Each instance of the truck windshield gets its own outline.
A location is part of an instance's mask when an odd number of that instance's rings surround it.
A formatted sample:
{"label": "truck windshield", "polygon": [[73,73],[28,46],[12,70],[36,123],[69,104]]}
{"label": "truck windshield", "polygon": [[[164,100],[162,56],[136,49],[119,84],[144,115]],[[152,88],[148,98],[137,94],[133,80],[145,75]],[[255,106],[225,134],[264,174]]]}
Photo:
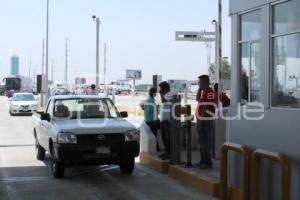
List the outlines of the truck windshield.
{"label": "truck windshield", "polygon": [[101,118],[117,118],[118,116],[118,112],[116,108],[112,102],[108,99],[58,99],[60,100],[56,100],[54,106],[53,115],[58,118],[80,119]]}

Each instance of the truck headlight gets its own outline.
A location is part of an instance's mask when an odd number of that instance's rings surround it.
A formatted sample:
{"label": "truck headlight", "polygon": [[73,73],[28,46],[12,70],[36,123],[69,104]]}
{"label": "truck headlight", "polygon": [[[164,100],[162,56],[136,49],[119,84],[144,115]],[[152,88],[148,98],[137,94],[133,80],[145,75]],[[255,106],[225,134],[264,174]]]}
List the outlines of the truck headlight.
{"label": "truck headlight", "polygon": [[75,134],[66,132],[60,132],[59,134],[58,132],[57,139],[57,143],[60,144],[75,144],[77,143],[77,139]]}
{"label": "truck headlight", "polygon": [[125,133],[125,141],[139,141],[140,139],[140,131],[136,129],[128,131]]}

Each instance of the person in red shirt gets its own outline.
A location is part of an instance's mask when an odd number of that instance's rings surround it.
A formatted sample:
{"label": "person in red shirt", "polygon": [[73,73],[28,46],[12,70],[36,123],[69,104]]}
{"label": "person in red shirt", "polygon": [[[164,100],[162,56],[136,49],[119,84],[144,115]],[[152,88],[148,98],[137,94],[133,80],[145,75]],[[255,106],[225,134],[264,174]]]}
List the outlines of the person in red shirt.
{"label": "person in red shirt", "polygon": [[209,75],[202,75],[197,78],[199,78],[199,88],[196,99],[198,103],[196,112],[197,126],[197,130],[199,137],[200,148],[201,160],[198,165],[200,169],[212,169],[212,134],[213,122],[215,118],[215,111],[216,107],[215,92],[209,87],[210,83]]}
{"label": "person in red shirt", "polygon": [[216,97],[215,100],[217,101],[215,101],[218,106],[218,101],[220,100],[222,107],[226,107],[230,106],[230,99],[224,92],[220,92],[219,94],[219,98],[217,98],[218,94],[218,91],[219,87],[218,89],[219,86],[217,82],[214,86],[214,89]]}

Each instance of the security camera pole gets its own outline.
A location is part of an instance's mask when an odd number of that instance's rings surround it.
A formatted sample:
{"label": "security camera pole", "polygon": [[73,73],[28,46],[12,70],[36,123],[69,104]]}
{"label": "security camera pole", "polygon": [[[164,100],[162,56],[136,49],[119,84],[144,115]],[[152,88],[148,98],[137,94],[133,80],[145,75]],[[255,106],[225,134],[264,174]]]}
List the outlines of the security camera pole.
{"label": "security camera pole", "polygon": [[[218,76],[217,75],[218,79],[217,78],[219,85],[218,91],[221,92],[222,87],[221,86],[222,83],[221,83],[223,76],[222,59],[223,61],[222,48],[222,0],[218,0],[218,68],[217,72]],[[219,101],[218,101],[219,103],[221,102]],[[218,97],[219,99],[219,96]]]}
{"label": "security camera pole", "polygon": [[98,90],[99,86],[99,45],[100,41],[99,37],[100,33],[100,26],[101,22],[99,18],[94,15],[95,16],[92,16],[93,19],[96,23],[96,87]]}

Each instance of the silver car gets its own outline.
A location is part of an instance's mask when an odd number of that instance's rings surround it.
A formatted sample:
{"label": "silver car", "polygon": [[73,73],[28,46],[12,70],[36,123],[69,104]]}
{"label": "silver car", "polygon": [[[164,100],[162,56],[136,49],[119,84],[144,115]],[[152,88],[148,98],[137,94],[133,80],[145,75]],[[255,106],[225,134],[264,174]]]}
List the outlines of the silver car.
{"label": "silver car", "polygon": [[16,95],[15,93],[11,99],[10,97],[9,110],[10,115],[23,114],[31,114],[35,111],[37,110],[37,101],[32,93],[16,93]]}

